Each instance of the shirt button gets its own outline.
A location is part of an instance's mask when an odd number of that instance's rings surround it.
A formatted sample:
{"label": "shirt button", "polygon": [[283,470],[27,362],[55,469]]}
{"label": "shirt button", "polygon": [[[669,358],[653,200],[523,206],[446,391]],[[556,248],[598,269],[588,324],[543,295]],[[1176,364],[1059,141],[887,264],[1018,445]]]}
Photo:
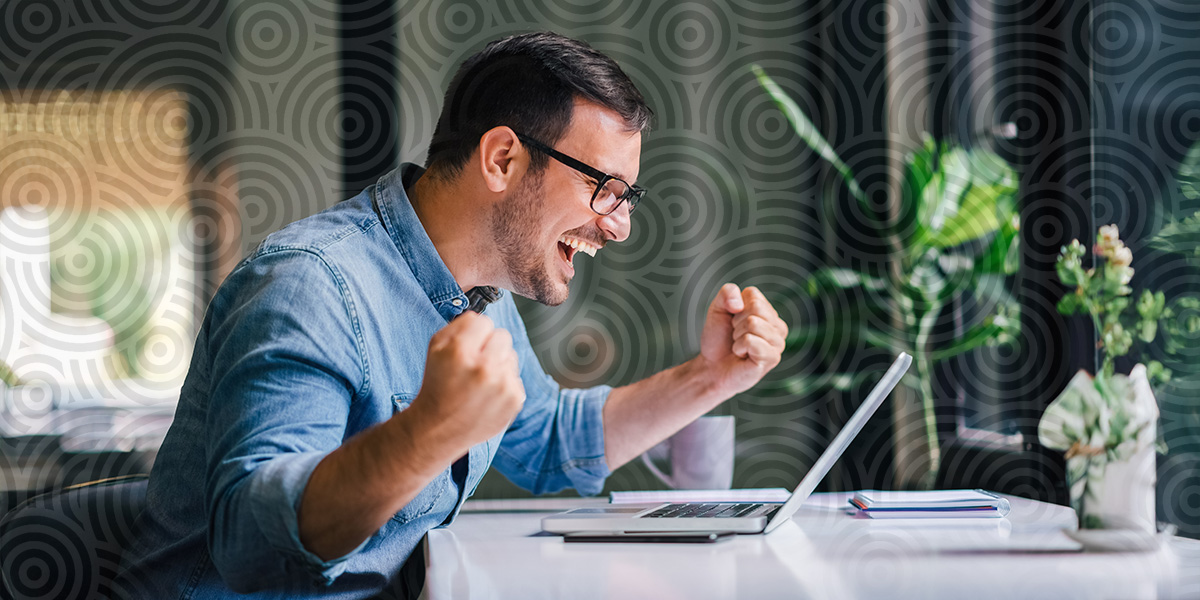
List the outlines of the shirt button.
{"label": "shirt button", "polygon": [[453,306],[458,307],[462,305],[463,301],[459,298],[455,298],[451,302]]}

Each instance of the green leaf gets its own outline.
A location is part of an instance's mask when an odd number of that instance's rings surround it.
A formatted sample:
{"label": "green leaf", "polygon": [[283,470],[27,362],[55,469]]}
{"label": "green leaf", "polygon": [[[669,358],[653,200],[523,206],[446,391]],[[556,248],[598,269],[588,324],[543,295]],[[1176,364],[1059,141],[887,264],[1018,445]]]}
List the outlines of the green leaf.
{"label": "green leaf", "polygon": [[1165,295],[1161,291],[1154,293],[1147,289],[1144,289],[1136,304],[1137,313],[1142,319],[1155,320],[1159,318],[1163,315],[1165,308]]}
{"label": "green leaf", "polygon": [[1001,225],[990,244],[984,251],[977,262],[979,273],[1001,273],[1007,275],[1015,274],[1019,268],[1020,260],[1019,225],[1020,218],[1018,213],[1012,212],[1008,214],[1000,214]]}
{"label": "green leaf", "polygon": [[1169,354],[1187,353],[1191,356],[1195,356],[1196,350],[1200,350],[1200,324],[1200,297],[1190,295],[1176,297],[1172,299],[1170,307],[1164,311],[1169,314],[1162,322],[1166,344],[1165,351]]}
{"label": "green leaf", "polygon": [[1061,314],[1069,316],[1080,312],[1081,306],[1081,302],[1079,296],[1073,292],[1069,292],[1060,299],[1056,305],[1057,311]]}
{"label": "green leaf", "polygon": [[831,164],[841,176],[853,196],[861,202],[867,204],[866,196],[849,168],[840,158],[814,125],[795,102],[788,96],[778,84],[771,79],[759,65],[755,64],[751,68],[760,84],[783,113],[799,137],[816,153]]}
{"label": "green leaf", "polygon": [[991,243],[977,261],[979,274],[1014,275],[1021,267],[1021,241],[1015,227],[1010,228],[1007,223],[1003,225],[992,238]]}
{"label": "green leaf", "polygon": [[901,192],[901,215],[898,225],[899,231],[907,233],[903,242],[911,246],[918,240],[924,239],[928,234],[927,222],[933,206],[927,199],[925,191],[934,177],[934,162],[935,142],[926,134],[921,148],[907,155],[905,175]]}
{"label": "green leaf", "polygon": [[1106,323],[1111,322],[1115,323],[1119,322],[1121,314],[1127,309],[1130,304],[1130,299],[1126,296],[1121,297],[1116,297],[1109,300],[1105,308],[1104,315],[1104,320]]}
{"label": "green leaf", "polygon": [[[942,201],[947,219],[938,228],[935,221],[932,228],[935,233],[929,242],[936,247],[950,247],[984,237],[1004,225],[1010,225],[1014,231],[1019,223],[1016,210],[1017,177],[1013,168],[993,152],[978,150],[968,153],[960,148],[954,148],[945,154],[942,165],[947,177]],[[1004,250],[1008,251],[1011,245],[1005,245]]]}
{"label": "green leaf", "polygon": [[980,238],[997,230],[1001,224],[997,203],[1003,191],[999,186],[971,186],[962,198],[962,204],[954,216],[950,218],[930,241],[931,245],[941,248],[953,247],[968,241]]}
{"label": "green leaf", "polygon": [[[1015,195],[1018,189],[1018,180],[1015,170],[1005,161],[995,153],[985,150],[973,150],[968,157],[973,176],[973,181],[975,185],[995,186],[1001,189],[1004,195],[1010,196]],[[1009,207],[1010,212],[1015,205]]]}
{"label": "green leaf", "polygon": [[1147,378],[1150,382],[1152,386],[1156,388],[1162,385],[1170,382],[1173,374],[1171,370],[1167,368],[1160,362],[1156,360],[1151,360],[1146,362]]}
{"label": "green leaf", "polygon": [[929,203],[930,211],[926,225],[931,235],[936,235],[959,210],[961,195],[971,186],[971,174],[968,164],[966,152],[960,148],[954,148],[941,152],[939,168],[931,181],[934,185],[926,188],[925,200]]}
{"label": "green leaf", "polygon": [[[1181,164],[1177,177],[1181,185],[1181,190],[1185,197],[1192,200],[1200,199],[1200,141],[1197,141],[1189,150]],[[1200,212],[1196,214],[1200,217]]]}
{"label": "green leaf", "polygon": [[[1152,247],[1164,251],[1184,254],[1192,264],[1200,265],[1200,211],[1193,215],[1178,221],[1173,221],[1164,226],[1149,242]],[[1198,146],[1192,148],[1193,151],[1197,151]],[[1195,184],[1200,186],[1200,180]]]}
{"label": "green leaf", "polygon": [[1073,288],[1079,285],[1079,281],[1075,273],[1069,267],[1060,262],[1061,263],[1056,264],[1056,272],[1061,282],[1069,288]]}
{"label": "green leaf", "polygon": [[1153,342],[1157,334],[1158,324],[1156,320],[1143,320],[1138,322],[1138,336],[1141,341],[1148,343]]}
{"label": "green leaf", "polygon": [[987,345],[997,340],[1006,334],[1011,335],[1011,331],[1006,330],[1006,324],[992,317],[990,317],[983,322],[971,328],[961,337],[949,344],[930,353],[930,359],[935,362],[958,355],[982,346]]}

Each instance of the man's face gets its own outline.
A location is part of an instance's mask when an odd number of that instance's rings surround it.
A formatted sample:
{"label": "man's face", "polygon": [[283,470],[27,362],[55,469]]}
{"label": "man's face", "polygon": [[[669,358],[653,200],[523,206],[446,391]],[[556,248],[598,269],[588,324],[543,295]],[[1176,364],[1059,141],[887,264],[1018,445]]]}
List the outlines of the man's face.
{"label": "man's face", "polygon": [[[507,274],[510,288],[513,292],[551,306],[563,303],[569,295],[569,284],[575,273],[573,262],[580,253],[593,254],[610,241],[621,241],[629,237],[630,223],[627,202],[609,215],[597,215],[589,205],[597,184],[595,180],[547,156],[547,163],[541,172],[526,174],[505,201],[497,204],[491,218],[493,241]],[[557,150],[633,185],[638,175],[642,135],[625,131],[623,121],[613,112],[592,103],[577,101],[567,133],[553,146]]]}

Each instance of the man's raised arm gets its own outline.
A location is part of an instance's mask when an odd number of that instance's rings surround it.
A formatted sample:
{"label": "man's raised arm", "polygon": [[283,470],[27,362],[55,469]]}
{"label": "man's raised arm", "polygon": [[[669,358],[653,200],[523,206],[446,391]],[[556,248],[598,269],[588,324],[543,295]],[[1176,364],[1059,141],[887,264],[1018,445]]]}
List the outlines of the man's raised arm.
{"label": "man's raised arm", "polygon": [[741,290],[730,282],[721,288],[709,308],[701,338],[701,352],[695,358],[636,383],[613,390],[604,408],[605,452],[609,467],[613,470],[631,460],[737,393],[748,390],[780,362],[788,328],[760,291],[755,286]]}
{"label": "man's raised arm", "polygon": [[298,516],[301,541],[310,552],[327,561],[349,553],[378,530],[396,512],[403,508],[434,478],[470,448],[504,431],[523,406],[525,394],[510,333],[494,327],[489,318],[467,311],[432,337],[422,387],[410,408],[351,439],[325,457],[313,471],[302,498]]}

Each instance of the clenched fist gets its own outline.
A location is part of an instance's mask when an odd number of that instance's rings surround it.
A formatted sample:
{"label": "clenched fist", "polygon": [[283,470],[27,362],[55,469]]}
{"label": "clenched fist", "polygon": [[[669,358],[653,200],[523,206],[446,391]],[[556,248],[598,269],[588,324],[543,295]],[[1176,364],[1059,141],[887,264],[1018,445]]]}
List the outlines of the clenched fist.
{"label": "clenched fist", "polygon": [[736,284],[727,283],[720,290],[710,305],[702,335],[700,359],[706,363],[705,371],[717,379],[717,386],[724,394],[731,395],[749,389],[780,362],[785,345],[788,327],[762,293],[755,286],[740,290]]}
{"label": "clenched fist", "polygon": [[525,392],[520,378],[517,353],[514,349],[511,336],[506,330],[496,328],[490,318],[468,311],[459,316],[432,337],[421,389],[409,410],[417,410],[425,414],[436,427],[464,444],[464,449],[483,442],[503,432],[520,411],[525,400]]}

